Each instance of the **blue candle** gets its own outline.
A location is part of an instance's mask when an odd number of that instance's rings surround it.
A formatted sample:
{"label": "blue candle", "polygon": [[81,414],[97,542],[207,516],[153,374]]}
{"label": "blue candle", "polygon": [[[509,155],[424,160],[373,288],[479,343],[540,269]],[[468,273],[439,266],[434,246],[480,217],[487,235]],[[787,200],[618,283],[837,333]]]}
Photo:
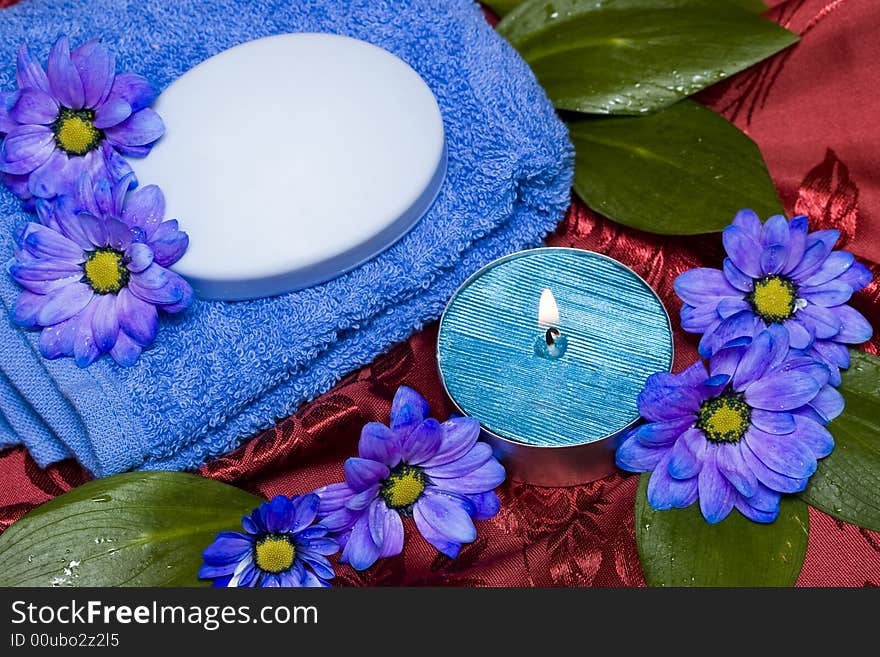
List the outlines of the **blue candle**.
{"label": "blue candle", "polygon": [[505,457],[512,477],[543,485],[570,485],[601,477],[613,470],[612,454],[620,435],[638,420],[637,397],[648,375],[671,368],[673,355],[672,335],[667,313],[653,290],[634,272],[617,261],[597,253],[568,248],[541,248],[509,255],[486,266],[469,279],[454,295],[441,320],[438,343],[440,373],[450,397],[463,413],[479,419],[489,439]]}

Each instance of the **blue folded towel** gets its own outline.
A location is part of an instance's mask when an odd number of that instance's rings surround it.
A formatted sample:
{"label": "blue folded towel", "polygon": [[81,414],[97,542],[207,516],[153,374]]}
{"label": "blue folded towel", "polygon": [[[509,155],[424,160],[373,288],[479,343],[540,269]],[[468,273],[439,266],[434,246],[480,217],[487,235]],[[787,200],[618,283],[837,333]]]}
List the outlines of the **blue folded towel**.
{"label": "blue folded towel", "polygon": [[[337,381],[440,315],[448,299],[469,274],[498,256],[536,244],[556,225],[568,203],[572,172],[572,152],[565,129],[525,63],[486,23],[477,4],[469,0],[263,0],[254,3],[237,0],[27,0],[0,13],[0,89],[13,90],[17,45],[28,41],[35,56],[44,58],[57,37],[67,33],[74,45],[99,36],[116,52],[119,70],[143,74],[161,89],[201,61],[235,45],[271,34],[305,31],[338,33],[366,40],[397,54],[422,75],[437,97],[445,121],[449,150],[448,177],[432,210],[402,241],[352,272],[314,288],[274,298],[234,303],[197,301],[183,316],[163,317],[156,342],[133,368],[120,368],[106,357],[82,371],[69,360],[47,361],[37,353],[37,335],[12,326],[7,312],[0,322],[0,447],[22,441],[42,466],[71,454],[98,477],[133,469],[188,469],[230,450],[242,440],[332,387]],[[31,218],[9,191],[0,191],[0,259],[10,256],[12,228]],[[9,310],[20,290],[5,272],[0,278],[0,298]],[[247,89],[229,89],[230,103]]]}

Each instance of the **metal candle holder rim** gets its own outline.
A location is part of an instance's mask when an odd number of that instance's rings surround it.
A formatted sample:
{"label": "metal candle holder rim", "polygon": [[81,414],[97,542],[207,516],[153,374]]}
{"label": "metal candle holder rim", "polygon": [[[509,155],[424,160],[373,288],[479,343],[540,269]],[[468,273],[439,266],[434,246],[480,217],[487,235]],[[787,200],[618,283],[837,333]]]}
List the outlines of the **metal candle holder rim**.
{"label": "metal candle holder rim", "polygon": [[[591,250],[568,247],[538,247],[512,253],[491,261],[469,276],[454,292],[441,315],[437,337],[443,331],[443,325],[450,307],[460,292],[487,271],[508,261],[521,257],[525,254],[536,254],[544,252],[557,252],[588,253],[594,256],[611,262],[626,269],[641,282],[657,300],[664,313],[670,338],[670,354],[667,371],[671,371],[674,361],[674,344],[671,321],[665,305],[651,285],[642,277],[628,266],[609,256]],[[480,420],[481,430],[494,441],[510,447],[511,451],[547,454],[547,450],[582,450],[601,445],[606,445],[608,441],[612,441],[631,429],[639,422],[640,418],[637,414],[633,420],[616,431],[588,442],[564,445],[533,445],[509,439],[489,429]],[[441,382],[444,391],[455,407],[462,415],[469,416],[448,389],[441,365],[440,343],[438,338],[436,354]],[[576,483],[586,483],[594,479],[588,479],[583,482],[570,482],[562,485],[572,485]]]}

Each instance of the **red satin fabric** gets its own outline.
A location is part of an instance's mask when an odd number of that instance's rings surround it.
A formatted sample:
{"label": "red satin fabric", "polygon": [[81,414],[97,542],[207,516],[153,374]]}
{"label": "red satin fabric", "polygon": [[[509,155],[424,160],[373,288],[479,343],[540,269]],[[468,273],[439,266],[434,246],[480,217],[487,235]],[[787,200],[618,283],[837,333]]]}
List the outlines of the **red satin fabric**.
{"label": "red satin fabric", "polygon": [[[791,0],[773,3],[769,16],[804,36],[798,46],[702,94],[702,100],[735,122],[758,142],[789,213],[809,213],[813,228],[836,227],[844,233],[845,245],[880,275],[880,166],[878,151],[880,104],[876,95],[880,47],[873,30],[880,22],[880,6],[873,0]],[[340,565],[336,585],[581,586],[644,586],[634,538],[633,501],[638,477],[620,474],[585,486],[551,490],[507,481],[500,489],[503,509],[495,519],[478,523],[479,537],[453,562],[428,546],[408,520],[406,548],[401,556],[383,560],[362,574]],[[360,427],[368,421],[387,421],[392,396],[398,385],[410,385],[426,396],[436,417],[445,418],[453,411],[439,381],[435,357],[436,326],[430,326],[273,428],[252,438],[239,449],[201,469],[202,474],[265,495],[302,493],[342,478],[342,461],[355,453]],[[682,333],[677,320],[680,303],[671,289],[676,275],[693,266],[720,266],[723,251],[718,236],[674,238],[651,235],[618,226],[575,202],[549,243],[601,251],[631,266],[660,293],[675,323],[676,369],[696,359],[696,337]],[[811,538],[799,586],[872,586],[880,584],[880,535],[842,523],[811,509]],[[65,462],[41,471],[20,447],[0,454],[0,529],[4,529],[31,508],[85,481],[86,477],[75,463]],[[877,337],[864,347],[876,355],[880,346],[880,276],[852,302],[877,326]]]}

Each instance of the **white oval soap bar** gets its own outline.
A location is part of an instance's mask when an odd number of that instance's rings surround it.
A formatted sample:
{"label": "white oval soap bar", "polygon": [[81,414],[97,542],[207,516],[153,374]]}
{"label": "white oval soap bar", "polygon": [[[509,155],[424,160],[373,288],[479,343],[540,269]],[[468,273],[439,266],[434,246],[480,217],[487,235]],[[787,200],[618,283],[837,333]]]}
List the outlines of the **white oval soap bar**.
{"label": "white oval soap bar", "polygon": [[399,58],[366,42],[331,34],[287,34],[256,40],[222,52],[184,74],[163,92],[156,106],[166,125],[166,134],[146,158],[131,161],[141,185],[156,184],[165,192],[168,218],[177,218],[190,237],[190,248],[174,269],[189,280],[200,297],[212,299],[237,300],[280,294],[326,281],[363,263],[401,238],[430,207],[443,181],[447,162],[442,117],[433,93],[417,73]]}

